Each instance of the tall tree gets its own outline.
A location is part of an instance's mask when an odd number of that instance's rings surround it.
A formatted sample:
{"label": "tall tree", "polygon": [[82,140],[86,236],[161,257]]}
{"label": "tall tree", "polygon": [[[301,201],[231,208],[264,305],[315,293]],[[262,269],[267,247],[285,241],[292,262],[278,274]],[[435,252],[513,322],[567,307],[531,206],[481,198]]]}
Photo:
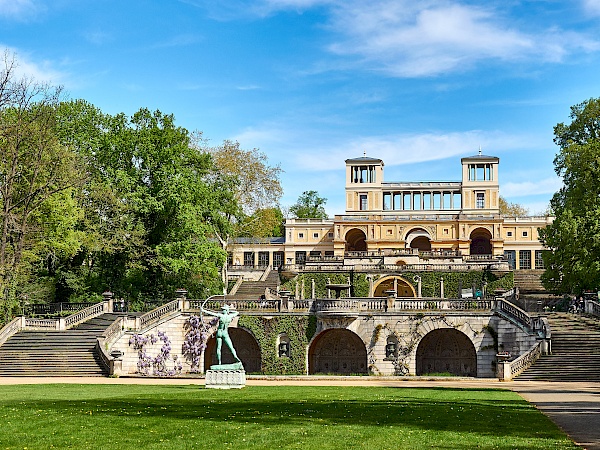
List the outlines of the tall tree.
{"label": "tall tree", "polygon": [[546,268],[542,281],[546,287],[564,293],[577,293],[589,289],[597,290],[600,286],[600,182],[600,103],[600,99],[593,98],[571,108],[571,124],[558,123],[554,129],[555,137],[554,141],[559,147],[559,151],[554,160],[555,171],[563,180],[563,186],[551,199],[551,208],[555,215],[553,223],[540,231],[541,242],[549,249],[544,256]]}
{"label": "tall tree", "polygon": [[19,282],[30,275],[32,268],[38,261],[40,255],[54,252],[61,248],[69,253],[76,251],[78,244],[74,243],[73,247],[67,249],[67,243],[73,244],[67,236],[73,229],[64,219],[69,216],[77,215],[73,195],[81,179],[78,169],[80,165],[76,154],[59,142],[54,133],[56,107],[60,96],[60,89],[25,78],[18,79],[15,74],[16,62],[9,54],[4,54],[4,66],[0,73],[0,290],[5,319],[9,315],[19,293]]}
{"label": "tall tree", "polygon": [[499,206],[500,214],[506,217],[524,217],[529,214],[529,210],[523,206],[517,203],[511,203],[507,201],[504,197],[500,196],[499,201]]}
{"label": "tall tree", "polygon": [[[222,181],[233,187],[233,198],[234,202],[221,219],[230,224],[229,228],[221,226],[221,230],[227,230],[227,233],[220,232],[215,226],[215,234],[224,250],[230,250],[235,243],[235,238],[241,236],[249,236],[262,237],[271,235],[282,223],[281,217],[275,212],[279,210],[279,201],[283,192],[280,180],[281,169],[279,165],[270,165],[266,154],[255,148],[250,150],[242,149],[239,143],[227,140],[217,147],[203,147],[212,155],[216,167]],[[227,280],[227,267],[225,261],[222,272],[224,287]],[[197,139],[197,146],[201,147],[202,142]]]}
{"label": "tall tree", "polygon": [[299,197],[296,203],[290,207],[290,211],[294,216],[296,218],[304,218],[327,219],[328,216],[325,210],[324,206],[328,199],[319,196],[317,191],[311,190],[303,192]]}

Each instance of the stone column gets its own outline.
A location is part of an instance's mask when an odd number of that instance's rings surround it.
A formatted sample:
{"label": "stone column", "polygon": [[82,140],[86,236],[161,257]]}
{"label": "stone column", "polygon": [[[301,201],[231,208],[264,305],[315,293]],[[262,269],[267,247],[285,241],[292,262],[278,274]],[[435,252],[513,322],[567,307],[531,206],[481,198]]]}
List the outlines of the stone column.
{"label": "stone column", "polygon": [[315,280],[313,279],[311,279],[311,299],[315,299],[316,292],[315,285]]}
{"label": "stone column", "polygon": [[442,299],[445,298],[444,295],[444,281],[443,277],[440,277],[440,296]]}

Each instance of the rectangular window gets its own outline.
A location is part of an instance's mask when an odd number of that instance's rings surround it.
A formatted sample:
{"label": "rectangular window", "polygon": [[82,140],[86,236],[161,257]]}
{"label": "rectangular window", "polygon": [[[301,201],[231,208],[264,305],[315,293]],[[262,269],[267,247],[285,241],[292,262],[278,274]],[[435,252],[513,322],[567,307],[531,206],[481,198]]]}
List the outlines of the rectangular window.
{"label": "rectangular window", "polygon": [[391,229],[387,229],[387,235],[391,236],[392,234],[393,236],[393,230]]}
{"label": "rectangular window", "polygon": [[531,251],[529,250],[520,250],[519,253],[519,269],[531,269]]}
{"label": "rectangular window", "polygon": [[313,233],[313,238],[318,239],[319,237],[319,233]]}
{"label": "rectangular window", "polygon": [[462,208],[461,201],[461,193],[459,192],[454,192],[453,195],[453,209],[460,209]]}
{"label": "rectangular window", "polygon": [[261,266],[265,267],[269,265],[269,252],[259,252],[258,255],[258,262],[259,266]]}
{"label": "rectangular window", "polygon": [[484,180],[485,180],[484,165],[482,164],[477,164],[476,167],[476,177],[475,179],[479,181]]}
{"label": "rectangular window", "polygon": [[439,192],[434,192],[433,195],[433,201],[434,205],[432,209],[437,210],[441,209],[441,193]]}
{"label": "rectangular window", "polygon": [[508,263],[509,267],[512,271],[516,269],[516,251],[514,250],[505,250],[504,252],[504,256]]}
{"label": "rectangular window", "polygon": [[475,176],[475,165],[471,164],[469,166],[469,179],[470,181],[474,181],[476,179]]}
{"label": "rectangular window", "polygon": [[331,239],[333,239],[334,235],[334,234],[333,232],[329,232],[328,234],[328,238]]}
{"label": "rectangular window", "polygon": [[244,252],[244,266],[254,266],[254,252]]}
{"label": "rectangular window", "polygon": [[316,258],[320,259],[321,255],[321,251],[313,251],[315,250],[311,251],[310,252],[309,254],[311,258]]}
{"label": "rectangular window", "polygon": [[391,210],[392,208],[392,200],[391,193],[387,192],[384,192],[383,197],[383,209],[386,210]]}
{"label": "rectangular window", "polygon": [[394,193],[393,196],[393,209],[396,210],[401,210],[402,208],[402,197],[400,193]]}
{"label": "rectangular window", "polygon": [[535,250],[535,268],[538,269],[545,269],[544,261],[543,260],[543,254],[544,250]]}
{"label": "rectangular window", "polygon": [[481,209],[485,208],[485,194],[482,192],[477,192],[476,195],[476,207],[477,209]]}
{"label": "rectangular window", "polygon": [[325,257],[333,257],[334,255],[334,251],[328,250],[326,250],[325,253]]}
{"label": "rectangular window", "polygon": [[416,210],[421,210],[421,193],[419,193],[415,192],[413,195],[413,209]]}
{"label": "rectangular window", "polygon": [[443,209],[451,209],[451,193],[449,192],[444,192],[443,195]]}
{"label": "rectangular window", "polygon": [[368,199],[367,194],[360,194],[359,197],[360,206],[360,210],[364,210],[363,211],[368,209],[368,205],[367,200]]}
{"label": "rectangular window", "polygon": [[491,164],[487,164],[485,165],[486,167],[485,172],[486,180],[492,180],[492,177]]}
{"label": "rectangular window", "polygon": [[402,200],[403,206],[403,210],[411,210],[412,206],[411,198],[411,194],[406,192],[404,193],[403,194],[403,202]]}
{"label": "rectangular window", "polygon": [[284,261],[284,252],[274,252],[273,255],[273,266],[274,268],[278,268],[283,265]]}
{"label": "rectangular window", "polygon": [[299,239],[303,239],[304,237],[304,233],[300,232],[299,234],[298,232],[298,237]]}
{"label": "rectangular window", "polygon": [[444,228],[443,230],[443,234],[446,235],[450,234],[449,233],[449,229],[448,228]]}
{"label": "rectangular window", "polygon": [[233,256],[232,252],[228,252],[227,255],[227,263],[229,266],[233,265]]}
{"label": "rectangular window", "polygon": [[513,232],[511,231],[507,231],[506,234],[507,237],[511,237],[513,236]]}
{"label": "rectangular window", "polygon": [[306,252],[304,251],[296,251],[295,254],[295,264],[298,265],[304,265],[306,261]]}
{"label": "rectangular window", "polygon": [[423,193],[423,209],[426,210],[430,210],[431,208],[431,193],[427,192],[425,193]]}
{"label": "rectangular window", "polygon": [[528,237],[528,231],[523,231],[522,234],[523,237]]}

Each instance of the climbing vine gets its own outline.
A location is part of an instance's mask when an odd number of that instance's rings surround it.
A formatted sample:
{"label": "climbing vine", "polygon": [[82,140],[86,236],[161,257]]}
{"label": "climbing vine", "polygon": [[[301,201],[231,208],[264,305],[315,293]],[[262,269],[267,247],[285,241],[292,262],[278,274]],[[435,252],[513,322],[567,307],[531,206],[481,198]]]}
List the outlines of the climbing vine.
{"label": "climbing vine", "polygon": [[[253,334],[257,341],[261,350],[262,362],[262,372],[268,374],[301,374],[305,372],[306,349],[316,330],[316,316],[283,316],[271,317],[242,315],[237,326],[245,328]],[[278,336],[286,334],[290,342],[290,357],[279,357],[277,345]]]}
{"label": "climbing vine", "polygon": [[184,326],[187,331],[184,340],[182,347],[182,353],[189,362],[191,367],[190,370],[191,373],[198,373],[200,370],[200,362],[201,356],[206,348],[208,340],[212,333],[212,329],[218,322],[218,317],[212,317],[210,321],[206,322],[199,317],[194,315],[192,315],[186,322]]}
{"label": "climbing vine", "polygon": [[[137,372],[148,377],[152,368],[152,375],[161,377],[174,376],[181,373],[182,365],[177,355],[171,355],[171,345],[170,340],[164,332],[158,331],[157,336],[153,334],[146,336],[138,334],[134,334],[129,341],[129,346],[133,345],[134,349],[138,351],[138,355]],[[159,340],[163,343],[157,355],[153,357],[149,355],[146,347],[148,344],[155,345]],[[172,368],[168,368],[168,361],[172,360]]]}

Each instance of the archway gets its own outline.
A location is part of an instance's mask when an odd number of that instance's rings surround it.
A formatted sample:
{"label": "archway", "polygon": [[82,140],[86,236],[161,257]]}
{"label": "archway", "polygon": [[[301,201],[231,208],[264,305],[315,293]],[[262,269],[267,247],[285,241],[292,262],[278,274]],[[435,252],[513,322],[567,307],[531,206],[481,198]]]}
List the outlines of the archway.
{"label": "archway", "polygon": [[394,290],[394,280],[396,285],[396,295],[399,297],[416,297],[416,293],[413,286],[405,279],[399,276],[386,276],[376,281],[374,285],[374,297],[387,297],[388,295],[386,291]]}
{"label": "archway", "polygon": [[491,242],[492,236],[490,232],[486,229],[482,228],[477,228],[471,232],[470,237],[471,241],[470,248],[470,255],[492,255],[492,247]]}
{"label": "archway", "polygon": [[444,328],[434,330],[429,333],[421,340],[417,349],[416,358],[416,375],[422,375],[436,373],[448,373],[459,376],[468,376],[473,377],[477,376],[477,361],[475,348],[472,342],[464,333],[452,328]]}
{"label": "archway", "polygon": [[417,249],[420,251],[431,251],[431,237],[429,233],[423,229],[417,228],[412,230],[406,235],[405,239],[406,247],[409,248]]}
{"label": "archway", "polygon": [[[241,328],[229,327],[228,331],[237,354],[243,364],[245,371],[249,373],[254,373],[261,372],[261,354],[260,349],[256,340],[249,332]],[[216,349],[216,339],[213,335],[208,341],[205,351],[205,370],[209,369],[212,364],[217,364]],[[222,344],[222,364],[229,364],[234,362],[233,356],[226,346]]]}
{"label": "archway", "polygon": [[314,374],[319,373],[348,375],[349,374],[364,374],[368,373],[366,346],[357,334],[345,329],[330,329],[323,332],[315,338],[309,349],[309,373]]}
{"label": "archway", "polygon": [[365,233],[361,230],[355,228],[348,231],[345,238],[346,242],[346,251],[367,251],[366,237]]}

